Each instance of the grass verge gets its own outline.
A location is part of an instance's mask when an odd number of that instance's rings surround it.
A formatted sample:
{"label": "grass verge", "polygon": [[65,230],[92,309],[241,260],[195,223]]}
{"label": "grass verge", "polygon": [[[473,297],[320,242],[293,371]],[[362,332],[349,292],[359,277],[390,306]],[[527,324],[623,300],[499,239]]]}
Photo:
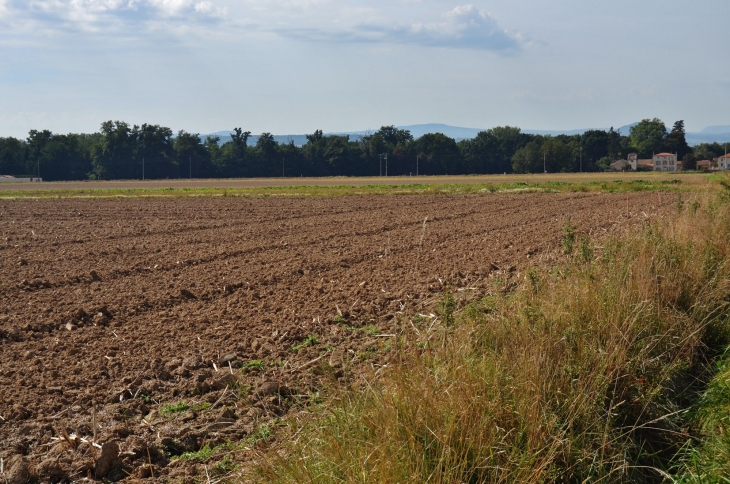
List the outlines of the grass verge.
{"label": "grass verge", "polygon": [[87,198],[207,197],[255,197],[278,196],[335,196],[380,195],[429,194],[517,193],[605,192],[609,193],[666,190],[672,191],[697,189],[705,186],[704,179],[691,178],[684,181],[680,177],[667,179],[649,176],[645,179],[618,179],[607,174],[598,179],[575,182],[554,181],[536,182],[531,181],[480,183],[431,183],[351,185],[323,186],[314,185],[253,187],[193,187],[137,188],[114,188],[98,189],[92,188],[70,189],[36,189],[0,191],[0,199]]}
{"label": "grass verge", "polygon": [[[465,306],[448,293],[438,308],[439,320],[417,332],[414,325],[403,325],[388,371],[361,390],[335,395],[324,417],[302,423],[292,422],[294,437],[260,458],[254,472],[240,478],[258,482],[419,482],[442,483],[514,482],[663,482],[684,479],[688,482],[719,482],[728,460],[716,452],[715,442],[727,451],[727,406],[717,415],[718,401],[727,402],[728,374],[723,366],[706,389],[716,370],[715,361],[728,345],[730,274],[730,207],[727,196],[704,195],[677,205],[677,216],[597,246],[583,235],[564,247],[572,261],[558,269],[535,268],[527,272],[518,288],[504,295],[496,290]],[[692,460],[703,469],[705,480],[693,481]]]}

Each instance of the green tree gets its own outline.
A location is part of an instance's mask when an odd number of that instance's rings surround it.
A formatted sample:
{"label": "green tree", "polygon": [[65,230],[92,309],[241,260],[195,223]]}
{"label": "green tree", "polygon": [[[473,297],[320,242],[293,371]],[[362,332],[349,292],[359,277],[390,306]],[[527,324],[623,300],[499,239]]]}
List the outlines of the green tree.
{"label": "green tree", "polygon": [[157,125],[150,125],[145,123],[141,126],[134,126],[132,132],[135,142],[135,163],[139,175],[146,179],[175,178],[179,177],[180,172],[174,152],[171,129]]}
{"label": "green tree", "polygon": [[174,154],[176,162],[179,168],[179,176],[182,178],[209,178],[216,175],[210,152],[209,147],[202,142],[199,134],[191,134],[181,129],[173,141]]}
{"label": "green tree", "polygon": [[462,162],[460,151],[454,139],[440,133],[434,133],[430,134],[426,134],[414,141],[409,146],[409,151],[419,155],[420,174],[428,175],[453,174],[460,174],[464,173],[464,168]]}
{"label": "green tree", "polygon": [[541,148],[541,137],[537,137],[537,138],[516,151],[512,158],[512,168],[515,173],[525,174],[528,173],[538,173],[543,172],[543,156]]}
{"label": "green tree", "polygon": [[128,179],[137,178],[135,155],[136,140],[131,128],[127,123],[119,121],[107,121],[101,124],[100,137],[93,148],[92,154],[93,176],[98,179]]}
{"label": "green tree", "polygon": [[672,153],[676,153],[679,161],[683,160],[686,154],[692,151],[686,141],[685,134],[684,121],[679,119],[674,125],[672,130],[665,139],[665,149]]}
{"label": "green tree", "polygon": [[0,174],[9,175],[25,175],[29,174],[26,169],[26,147],[24,141],[11,137],[0,138]]}
{"label": "green tree", "polygon": [[253,168],[252,176],[265,176],[267,177],[282,176],[282,160],[278,156],[278,144],[271,133],[265,132],[258,137],[254,150],[256,162]]}
{"label": "green tree", "polygon": [[652,119],[645,119],[630,128],[630,138],[632,146],[636,148],[640,157],[649,158],[652,154],[660,152],[664,147],[667,136],[667,130],[665,124],[658,118]]}
{"label": "green tree", "polygon": [[380,135],[384,142],[388,147],[391,150],[398,146],[404,146],[409,142],[413,141],[413,137],[409,131],[395,128],[395,127],[391,125],[389,126],[382,126],[377,133]]}
{"label": "green tree", "polygon": [[219,155],[216,160],[221,174],[226,177],[236,177],[253,176],[253,169],[250,165],[248,158],[248,140],[251,134],[250,131],[244,131],[239,127],[235,127],[230,137],[230,141],[226,142],[221,148]]}
{"label": "green tree", "polygon": [[534,139],[534,135],[523,133],[518,127],[502,126],[479,132],[475,138],[459,142],[459,147],[465,168],[467,173],[494,174],[512,172],[512,158],[518,150]]}
{"label": "green tree", "polygon": [[[607,134],[607,157],[612,160],[618,160],[621,156],[621,139],[622,137],[620,133],[616,131],[611,127]],[[603,166],[596,162],[599,169]]]}
{"label": "green tree", "polygon": [[[611,142],[616,143],[615,137],[616,133],[612,131],[608,132],[601,130],[587,130],[581,137],[581,142],[583,162],[583,171],[596,171],[599,169],[597,164],[600,159],[609,155],[610,150],[609,146]],[[617,157],[618,148],[614,145],[613,150]]]}

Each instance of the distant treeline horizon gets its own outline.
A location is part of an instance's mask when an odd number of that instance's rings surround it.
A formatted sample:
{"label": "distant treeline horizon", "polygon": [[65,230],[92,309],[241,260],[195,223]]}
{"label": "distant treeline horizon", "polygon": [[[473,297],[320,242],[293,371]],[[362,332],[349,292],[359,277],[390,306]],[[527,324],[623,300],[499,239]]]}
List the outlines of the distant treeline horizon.
{"label": "distant treeline horizon", "polygon": [[55,134],[48,130],[31,130],[25,140],[12,137],[0,138],[0,175],[37,176],[49,181],[62,180],[164,179],[187,178],[362,176],[444,175],[597,171],[609,171],[611,162],[625,158],[630,153],[637,153],[641,159],[662,151],[676,153],[685,170],[695,169],[697,160],[716,158],[725,152],[724,145],[707,143],[692,147],[687,144],[683,120],[675,122],[670,131],[661,119],[643,119],[631,129],[627,137],[614,130],[589,130],[582,134],[549,136],[524,133],[519,127],[501,126],[481,131],[473,138],[458,141],[441,133],[433,133],[414,138],[408,130],[387,126],[353,141],[348,135],[324,135],[320,129],[307,136],[304,146],[277,142],[271,133],[263,133],[250,145],[251,132],[236,127],[228,140],[181,131],[175,135],[170,128],[153,124],[131,125],[122,121],[105,121],[95,134]]}

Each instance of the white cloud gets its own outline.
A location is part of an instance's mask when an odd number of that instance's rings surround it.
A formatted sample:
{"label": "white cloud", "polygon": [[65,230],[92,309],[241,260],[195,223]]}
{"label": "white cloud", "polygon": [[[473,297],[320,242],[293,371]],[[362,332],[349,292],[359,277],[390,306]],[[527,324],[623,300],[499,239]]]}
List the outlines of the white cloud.
{"label": "white cloud", "polygon": [[42,22],[51,27],[60,26],[67,28],[75,26],[85,29],[93,29],[100,24],[107,24],[123,21],[140,21],[166,19],[197,20],[219,19],[226,15],[225,9],[218,7],[209,0],[33,0],[29,1],[15,0],[0,0],[0,14],[4,11],[22,21],[31,21]]}
{"label": "white cloud", "polygon": [[425,46],[474,49],[498,51],[517,50],[521,48],[519,37],[502,29],[491,15],[471,5],[463,5],[445,13],[441,22],[423,23],[416,23],[408,25],[397,24],[386,21],[355,24],[347,28],[336,29],[319,27],[309,28],[286,28],[278,30],[280,34],[302,40],[329,42],[411,43]]}

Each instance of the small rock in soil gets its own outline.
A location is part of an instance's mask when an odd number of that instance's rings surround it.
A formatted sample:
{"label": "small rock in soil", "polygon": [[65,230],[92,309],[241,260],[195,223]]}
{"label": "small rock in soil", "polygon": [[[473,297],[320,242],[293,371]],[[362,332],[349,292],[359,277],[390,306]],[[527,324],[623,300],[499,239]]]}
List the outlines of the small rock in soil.
{"label": "small rock in soil", "polygon": [[109,323],[109,319],[104,313],[100,312],[99,312],[94,316],[93,320],[93,324],[97,326],[105,326]]}
{"label": "small rock in soil", "polygon": [[65,325],[65,329],[68,331],[72,331],[78,328],[77,327],[77,326],[69,322]]}
{"label": "small rock in soil", "polygon": [[101,281],[101,277],[99,275],[96,271],[92,270],[90,273],[91,278],[97,281]]}
{"label": "small rock in soil", "polygon": [[182,296],[188,299],[197,299],[197,296],[193,293],[190,291],[186,289],[181,289],[180,292],[181,296]]}

